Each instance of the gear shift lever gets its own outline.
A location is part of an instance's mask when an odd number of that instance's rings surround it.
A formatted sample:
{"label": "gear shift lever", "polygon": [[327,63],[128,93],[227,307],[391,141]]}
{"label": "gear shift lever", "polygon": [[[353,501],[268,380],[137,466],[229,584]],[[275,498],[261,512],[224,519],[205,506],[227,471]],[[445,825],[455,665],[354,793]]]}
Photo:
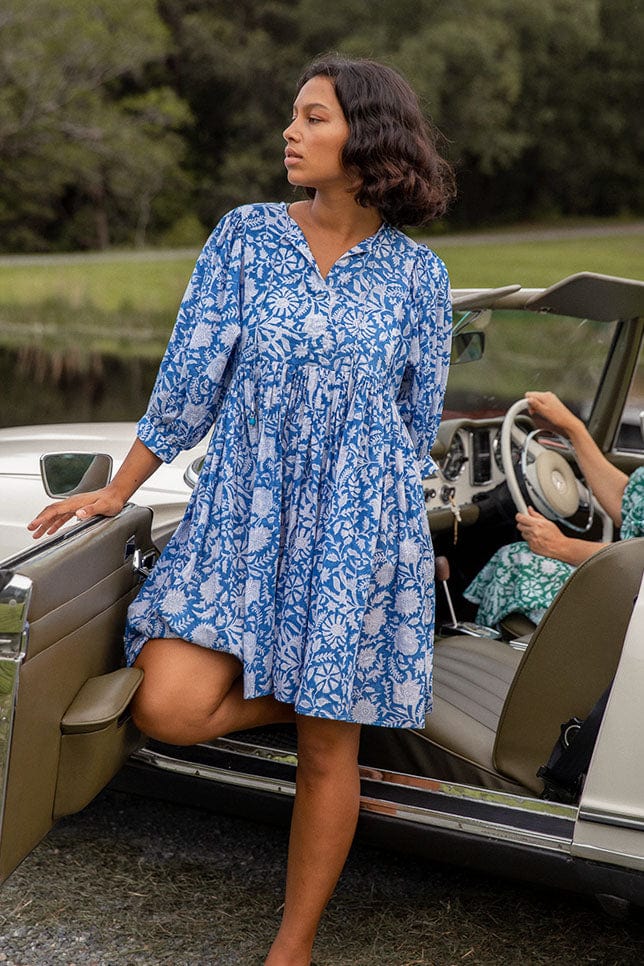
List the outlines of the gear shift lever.
{"label": "gear shift lever", "polygon": [[448,585],[450,574],[450,567],[448,559],[444,556],[438,556],[435,560],[435,579],[443,584],[451,620],[452,623],[441,625],[441,633],[463,635],[475,637],[482,637],[496,639],[500,638],[500,632],[493,628],[467,621],[462,623],[457,621]]}
{"label": "gear shift lever", "polygon": [[435,560],[435,573],[436,579],[443,584],[453,628],[457,627],[457,621],[448,585],[448,581],[450,576],[450,566],[447,557],[443,556],[438,556]]}

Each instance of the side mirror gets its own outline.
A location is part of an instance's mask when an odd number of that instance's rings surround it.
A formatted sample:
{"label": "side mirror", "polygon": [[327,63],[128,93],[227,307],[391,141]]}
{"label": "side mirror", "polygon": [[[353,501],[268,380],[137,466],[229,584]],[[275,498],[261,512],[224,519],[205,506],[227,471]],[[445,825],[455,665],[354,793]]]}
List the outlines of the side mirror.
{"label": "side mirror", "polygon": [[113,463],[111,455],[98,453],[49,453],[41,456],[40,463],[41,476],[46,493],[54,499],[60,499],[81,493],[88,492],[104,487],[110,481]]}
{"label": "side mirror", "polygon": [[192,489],[194,489],[196,485],[206,457],[202,455],[192,460],[184,473],[184,482]]}
{"label": "side mirror", "polygon": [[480,360],[483,356],[485,343],[485,334],[481,331],[475,330],[473,331],[459,333],[453,336],[451,352],[451,364],[461,364]]}

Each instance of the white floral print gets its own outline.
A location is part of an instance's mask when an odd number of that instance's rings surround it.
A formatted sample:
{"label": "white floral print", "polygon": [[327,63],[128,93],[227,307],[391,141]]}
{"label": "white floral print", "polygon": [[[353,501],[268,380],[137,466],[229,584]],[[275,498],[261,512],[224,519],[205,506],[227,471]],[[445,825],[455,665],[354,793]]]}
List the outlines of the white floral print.
{"label": "white floral print", "polygon": [[245,697],[271,694],[306,715],[388,726],[421,727],[431,706],[431,656],[433,625],[433,557],[420,479],[434,470],[429,453],[439,424],[448,365],[451,322],[449,287],[444,265],[431,251],[387,225],[341,257],[323,280],[301,231],[283,204],[243,206],[224,217],[206,244],[195,266],[147,411],[137,427],[140,440],[165,461],[198,442],[214,426],[204,465],[184,518],[130,610],[126,635],[126,657],[131,664],[148,638],[173,636],[235,655],[243,664]]}

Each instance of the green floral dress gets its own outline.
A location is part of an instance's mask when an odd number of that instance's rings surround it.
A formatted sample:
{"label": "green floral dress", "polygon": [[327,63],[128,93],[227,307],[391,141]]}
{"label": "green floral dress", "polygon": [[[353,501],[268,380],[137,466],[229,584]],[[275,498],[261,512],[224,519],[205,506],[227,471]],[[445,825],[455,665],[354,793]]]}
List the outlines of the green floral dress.
{"label": "green floral dress", "polygon": [[[469,585],[464,594],[468,600],[479,605],[477,616],[478,622],[490,626],[496,626],[503,617],[511,613],[522,613],[535,623],[539,622],[561,588],[575,568],[569,564],[539,555],[530,550],[526,542],[522,541],[501,547]],[[640,467],[631,476],[626,486],[622,501],[622,523],[620,531],[621,540],[644,535],[644,467]]]}

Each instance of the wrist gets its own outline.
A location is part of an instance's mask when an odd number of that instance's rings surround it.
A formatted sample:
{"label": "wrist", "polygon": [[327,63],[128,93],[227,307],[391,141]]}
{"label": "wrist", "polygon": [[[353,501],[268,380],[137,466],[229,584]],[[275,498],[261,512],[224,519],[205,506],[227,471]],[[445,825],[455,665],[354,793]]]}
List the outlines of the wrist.
{"label": "wrist", "polygon": [[108,497],[124,505],[128,500],[132,494],[119,483],[118,479],[116,478],[105,487],[105,492]]}
{"label": "wrist", "polygon": [[577,446],[582,439],[589,434],[583,421],[578,417],[571,415],[571,418],[565,425],[561,427],[564,435],[569,439],[573,446]]}
{"label": "wrist", "polygon": [[563,538],[557,549],[556,558],[562,562],[572,565],[576,565],[576,558],[575,549],[573,545],[574,541],[569,538]]}

